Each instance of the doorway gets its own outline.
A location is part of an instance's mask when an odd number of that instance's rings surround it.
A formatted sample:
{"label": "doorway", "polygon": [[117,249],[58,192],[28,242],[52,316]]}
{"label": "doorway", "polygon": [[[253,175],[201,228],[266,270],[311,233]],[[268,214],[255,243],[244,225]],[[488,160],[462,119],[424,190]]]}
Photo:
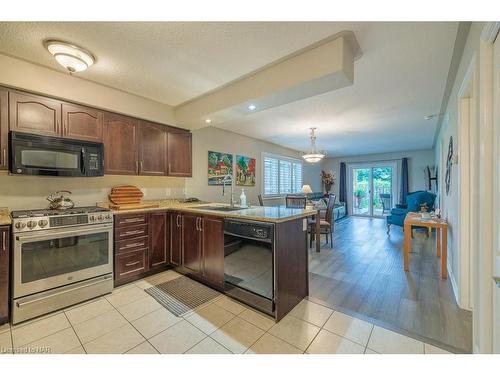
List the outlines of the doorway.
{"label": "doorway", "polygon": [[349,164],[350,173],[349,196],[350,206],[352,210],[351,214],[356,216],[377,217],[382,217],[388,214],[396,202],[395,198],[397,194],[397,162],[378,162],[358,164]]}

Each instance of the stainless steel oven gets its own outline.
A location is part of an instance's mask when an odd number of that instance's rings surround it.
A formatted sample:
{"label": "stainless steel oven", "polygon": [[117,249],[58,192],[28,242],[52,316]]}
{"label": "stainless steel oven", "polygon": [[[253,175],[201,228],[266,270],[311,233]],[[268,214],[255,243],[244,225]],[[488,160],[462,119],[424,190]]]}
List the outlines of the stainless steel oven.
{"label": "stainless steel oven", "polygon": [[[113,285],[113,229],[112,216],[108,214],[78,214],[36,219],[14,219],[13,293],[12,314],[14,324],[24,320],[56,310],[112,291]],[[56,226],[52,229],[39,228],[42,226]],[[102,218],[100,223],[98,217]]]}

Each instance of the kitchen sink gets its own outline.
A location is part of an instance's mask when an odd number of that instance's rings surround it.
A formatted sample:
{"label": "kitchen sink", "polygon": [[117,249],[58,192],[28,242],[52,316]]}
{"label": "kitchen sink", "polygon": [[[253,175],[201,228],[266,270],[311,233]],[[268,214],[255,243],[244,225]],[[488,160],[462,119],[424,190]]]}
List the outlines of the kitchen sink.
{"label": "kitchen sink", "polygon": [[246,209],[242,207],[218,206],[195,206],[197,207],[193,207],[193,208],[205,210],[222,211],[234,211]]}

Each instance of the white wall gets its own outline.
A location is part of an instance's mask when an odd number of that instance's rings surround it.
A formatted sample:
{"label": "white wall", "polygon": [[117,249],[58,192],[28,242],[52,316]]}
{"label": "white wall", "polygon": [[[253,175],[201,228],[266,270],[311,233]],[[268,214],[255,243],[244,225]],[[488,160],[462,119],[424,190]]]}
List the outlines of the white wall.
{"label": "white wall", "polygon": [[175,125],[173,109],[168,105],[105,86],[70,75],[8,56],[0,54],[0,84],[16,88],[65,99],[95,107],[123,114],[171,125]]}
{"label": "white wall", "polygon": [[[338,196],[339,190],[340,168],[340,163],[369,162],[393,160],[400,160],[404,157],[408,157],[409,187],[409,191],[426,190],[424,168],[427,166],[435,165],[434,154],[434,149],[427,149],[429,150],[424,150],[401,152],[374,154],[364,155],[333,158],[328,158],[322,163],[321,168],[328,172],[333,171],[336,176],[336,180],[331,192]],[[401,181],[397,181],[398,187]],[[320,181],[320,177],[318,176],[318,181]]]}
{"label": "white wall", "polygon": [[[207,165],[208,151],[215,151],[233,154],[234,161],[237,154],[251,157],[256,159],[256,183],[255,187],[244,187],[247,197],[247,202],[252,205],[258,205],[258,200],[257,196],[262,192],[262,152],[297,158],[300,158],[300,152],[270,143],[213,127],[209,127],[193,131],[193,178],[186,179],[186,188],[188,196],[195,196],[203,200],[218,202],[229,202],[229,195],[222,197],[222,186],[208,186]],[[239,199],[241,192],[241,186],[235,186],[235,199]],[[278,203],[282,200],[266,200],[265,204],[269,205]],[[308,174],[307,170],[308,166],[304,165],[304,175]],[[303,183],[307,183],[305,179]]]}
{"label": "white wall", "polygon": [[113,186],[126,185],[135,185],[143,190],[145,199],[161,199],[182,197],[185,184],[185,178],[137,176],[110,176],[86,178],[47,177],[31,176],[13,176],[0,174],[0,207],[7,207],[12,210],[46,208],[48,204],[46,197],[53,192],[60,190],[68,190],[73,193],[71,197],[77,206],[94,205],[98,202],[107,202],[110,190]]}
{"label": "white wall", "polygon": [[[454,153],[460,155],[458,130],[459,122],[459,91],[468,69],[474,55],[478,58],[480,38],[484,23],[477,23],[473,22],[471,26],[465,47],[462,56],[450,97],[446,110],[448,120],[441,129],[436,142],[435,159],[437,164],[440,160],[442,151],[440,146],[442,145],[445,157],[447,153],[450,136],[454,138]],[[451,271],[450,278],[460,277],[460,250],[459,246],[460,234],[458,229],[459,209],[459,172],[460,164],[454,164],[452,168],[451,181],[451,190],[448,196],[441,189],[440,199],[440,203],[444,216],[447,220],[448,224],[448,261]],[[474,321],[475,330],[478,326],[477,319],[478,314],[475,314]],[[460,286],[460,280],[453,279],[454,284]],[[475,62],[479,65],[479,60]]]}

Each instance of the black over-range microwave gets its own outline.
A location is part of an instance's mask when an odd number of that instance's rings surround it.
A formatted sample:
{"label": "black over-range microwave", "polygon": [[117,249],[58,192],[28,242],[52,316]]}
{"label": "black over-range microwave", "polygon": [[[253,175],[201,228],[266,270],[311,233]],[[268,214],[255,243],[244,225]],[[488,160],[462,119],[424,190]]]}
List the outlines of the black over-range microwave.
{"label": "black over-range microwave", "polygon": [[10,158],[9,169],[11,174],[16,175],[26,175],[87,177],[102,176],[104,173],[103,144],[94,142],[44,136],[15,132],[9,132],[9,154]]}

